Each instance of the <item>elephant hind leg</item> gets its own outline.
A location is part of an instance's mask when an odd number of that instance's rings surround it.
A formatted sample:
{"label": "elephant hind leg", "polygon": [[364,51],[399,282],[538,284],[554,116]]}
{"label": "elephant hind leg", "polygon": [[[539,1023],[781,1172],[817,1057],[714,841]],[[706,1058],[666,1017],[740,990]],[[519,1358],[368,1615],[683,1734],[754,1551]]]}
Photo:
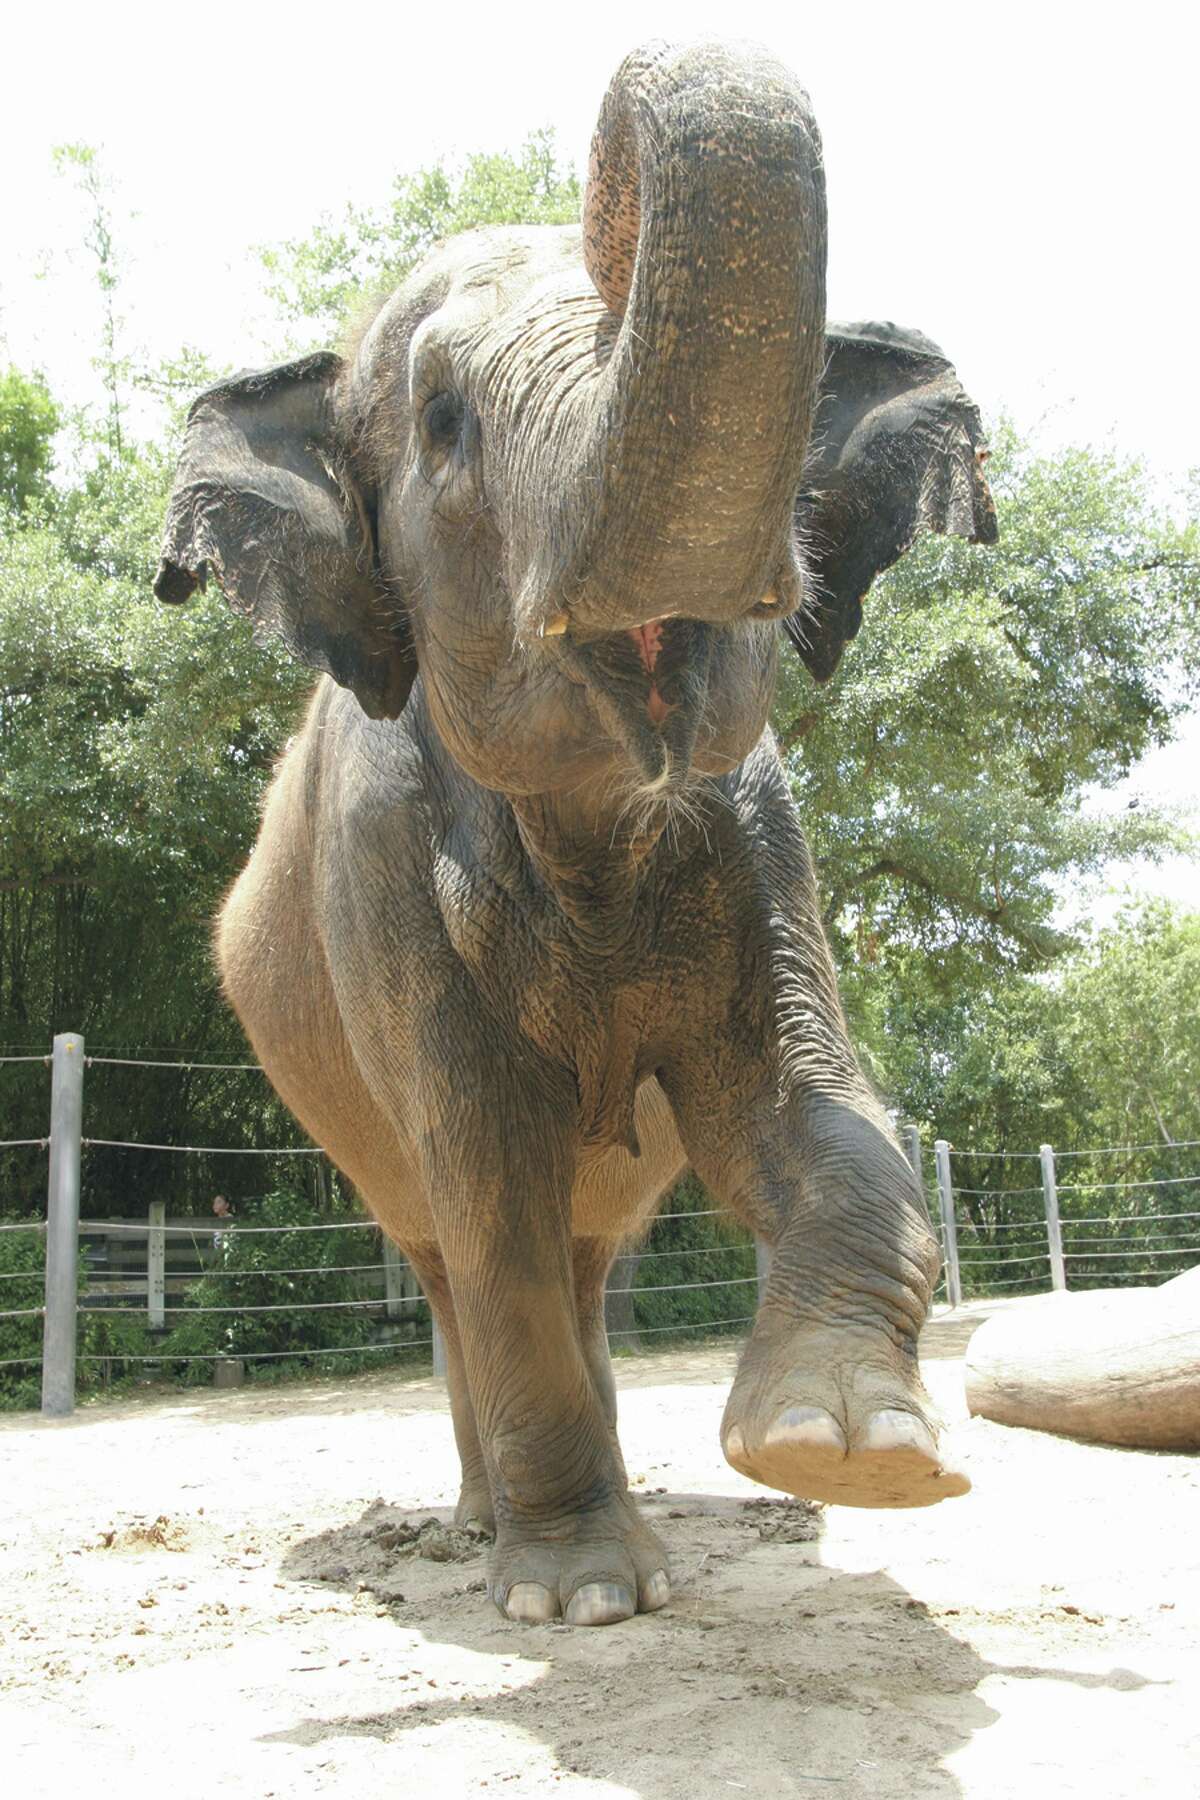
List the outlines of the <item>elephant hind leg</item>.
{"label": "elephant hind leg", "polygon": [[463,1364],[460,1337],[444,1263],[433,1237],[432,1219],[423,1186],[392,1123],[374,1099],[352,1053],[342,1021],[312,905],[311,876],[297,785],[303,781],[302,745],[286,758],[270,794],[259,845],[226,900],[217,925],[215,950],[226,993],[276,1091],[311,1136],[353,1184],[381,1226],[409,1259],[440,1328],[447,1352],[447,1376],[455,1434],[462,1462],[462,1485],[455,1519],[494,1528],[492,1501]]}
{"label": "elephant hind leg", "polygon": [[460,1334],[444,1260],[435,1245],[424,1243],[405,1247],[405,1253],[418,1278],[442,1336],[446,1357],[446,1375],[454,1432],[461,1465],[461,1489],[455,1512],[455,1523],[462,1526],[472,1525],[493,1534],[495,1530],[494,1506],[474,1408],[467,1380]]}
{"label": "elephant hind leg", "polygon": [[627,1478],[617,1432],[617,1400],[607,1336],[605,1305],[605,1286],[608,1273],[619,1248],[618,1243],[598,1237],[575,1237],[572,1247],[576,1313],[585,1361],[612,1438],[614,1455],[622,1482]]}
{"label": "elephant hind leg", "polygon": [[432,1234],[418,1179],[393,1126],[374,1100],[351,1050],[330,973],[313,899],[314,876],[304,817],[304,740],[287,755],[270,792],[258,845],[222,906],[214,934],[214,949],[225,992],[276,1092],[310,1135],[349,1178],[393,1239]]}

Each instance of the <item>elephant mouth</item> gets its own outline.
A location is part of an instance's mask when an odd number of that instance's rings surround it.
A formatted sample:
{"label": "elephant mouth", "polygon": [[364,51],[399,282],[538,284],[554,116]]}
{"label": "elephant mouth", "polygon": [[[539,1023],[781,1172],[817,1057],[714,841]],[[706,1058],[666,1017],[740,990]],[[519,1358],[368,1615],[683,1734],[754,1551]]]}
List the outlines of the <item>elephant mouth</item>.
{"label": "elephant mouth", "polygon": [[715,627],[700,621],[674,617],[652,619],[637,627],[599,636],[565,636],[558,640],[568,673],[584,688],[602,726],[624,750],[643,789],[666,794],[678,790],[688,778],[696,738],[706,702]]}
{"label": "elephant mouth", "polygon": [[628,634],[634,642],[650,683],[646,704],[646,710],[653,725],[662,726],[671,711],[670,703],[665,700],[658,686],[656,675],[657,660],[661,651],[664,621],[656,618],[632,630]]}

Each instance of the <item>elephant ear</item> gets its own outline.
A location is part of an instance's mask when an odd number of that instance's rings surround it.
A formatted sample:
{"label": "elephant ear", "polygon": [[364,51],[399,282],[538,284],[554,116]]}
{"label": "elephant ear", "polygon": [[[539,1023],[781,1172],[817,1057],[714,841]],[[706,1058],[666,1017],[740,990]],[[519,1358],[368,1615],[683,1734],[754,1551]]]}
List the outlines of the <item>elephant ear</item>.
{"label": "elephant ear", "polygon": [[335,438],[331,394],[342,361],[331,353],[321,353],[264,372],[242,372],[200,393],[190,409],[153,591],[160,600],[181,604],[212,574],[231,607],[253,618],[256,637],[275,632],[294,656],[351,689],[372,719],[399,716],[417,670],[407,618],[399,605],[388,599],[377,569],[371,521]]}
{"label": "elephant ear", "polygon": [[941,350],[921,334],[886,322],[827,326],[825,372],[820,385],[811,447],[796,508],[796,522],[810,577],[810,600],[784,624],[814,678],[823,683],[835,672],[844,647],[861,626],[863,599],[876,576],[894,564],[922,532],[952,533],[984,545],[997,540],[995,507],[981,468],[987,453],[979,414]]}

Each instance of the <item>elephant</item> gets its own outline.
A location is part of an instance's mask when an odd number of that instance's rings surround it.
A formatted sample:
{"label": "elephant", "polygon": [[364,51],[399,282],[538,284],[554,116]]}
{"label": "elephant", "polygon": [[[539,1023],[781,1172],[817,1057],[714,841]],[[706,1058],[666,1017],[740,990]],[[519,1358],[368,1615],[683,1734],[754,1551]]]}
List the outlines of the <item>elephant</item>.
{"label": "elephant", "polygon": [[199,394],[188,417],[154,591],[177,604],[213,575],[227,601],[324,675],[273,777],[256,846],[220,912],[215,947],[223,986],[278,1094],[351,1182],[416,1271],[442,1332],[462,1487],[456,1516],[492,1531],[489,1595],[507,1619],[599,1626],[665,1605],[669,1561],[627,1490],[604,1323],[605,1274],[687,1167],[771,1250],[771,1271],[722,1416],[723,1454],[746,1477],[793,1494],[858,1506],[920,1506],[968,1491],[969,1480],[944,1457],[915,1349],[940,1264],[916,1181],[849,1043],[805,839],[768,723],[781,644],[792,644],[817,681],[833,674],[872,580],[926,530],[995,537],[979,414],[930,340],[887,324],[826,325],[823,154],[806,92],[769,52],[750,45],[654,42],[626,57],[606,93],[593,140],[581,224],[470,231],[438,246],[337,350],[229,378]]}

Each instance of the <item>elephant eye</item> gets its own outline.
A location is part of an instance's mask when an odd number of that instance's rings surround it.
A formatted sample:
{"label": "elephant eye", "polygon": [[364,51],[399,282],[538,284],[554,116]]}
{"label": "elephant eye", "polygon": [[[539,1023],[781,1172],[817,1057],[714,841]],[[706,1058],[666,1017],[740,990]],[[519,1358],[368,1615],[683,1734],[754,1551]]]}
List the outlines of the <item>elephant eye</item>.
{"label": "elephant eye", "polygon": [[454,392],[448,390],[436,393],[427,403],[422,413],[422,424],[429,444],[436,449],[448,448],[457,442],[462,430],[464,418],[464,404],[462,398]]}

